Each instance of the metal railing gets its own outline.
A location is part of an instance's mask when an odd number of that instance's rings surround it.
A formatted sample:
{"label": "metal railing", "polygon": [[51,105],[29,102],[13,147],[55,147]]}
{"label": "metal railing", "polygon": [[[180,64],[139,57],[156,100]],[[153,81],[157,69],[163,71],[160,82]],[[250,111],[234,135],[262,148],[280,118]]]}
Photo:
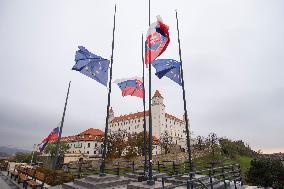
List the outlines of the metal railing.
{"label": "metal railing", "polygon": [[205,169],[190,173],[187,175],[191,174],[197,176],[198,174],[198,177],[192,177],[194,178],[190,179],[189,178],[181,182],[178,182],[174,183],[170,186],[165,186],[165,183],[171,179],[175,177],[176,181],[181,180],[179,175],[170,176],[164,177],[162,179],[162,183],[163,189],[172,189],[178,187],[185,186],[189,189],[194,188],[201,188],[212,189],[218,184],[223,183],[225,189],[226,188],[228,187],[228,181],[232,181],[234,184],[235,189],[237,188],[237,181],[239,181],[242,183],[241,171],[240,166],[239,164],[233,164],[229,165],[225,165],[220,167],[213,167],[209,169]]}
{"label": "metal railing", "polygon": [[[194,168],[195,172],[189,172],[188,166],[188,162],[178,164],[174,161],[159,161],[155,164],[153,164],[153,169],[158,173],[165,173],[168,175],[161,178],[163,189],[172,189],[181,186],[185,186],[189,189],[193,188],[209,188],[211,189],[218,184],[222,183],[226,189],[228,185],[228,180],[234,183],[235,188],[237,188],[237,181],[242,181],[240,165],[237,164],[223,165],[217,167],[216,164],[208,164],[211,166],[202,166],[197,163],[194,164]],[[117,175],[124,176],[128,173],[134,173],[138,171],[143,171],[143,164],[135,165],[135,161],[128,161],[126,160],[107,165],[106,169],[106,173],[111,174]],[[73,174],[78,178],[83,178],[89,175],[99,174],[99,164],[96,166],[91,166],[87,163],[82,162],[74,165],[69,164],[65,170],[65,171]],[[194,175],[190,181],[189,177],[185,180],[184,176],[190,174]],[[167,182],[171,182],[171,186],[166,186],[165,183],[169,183]]]}

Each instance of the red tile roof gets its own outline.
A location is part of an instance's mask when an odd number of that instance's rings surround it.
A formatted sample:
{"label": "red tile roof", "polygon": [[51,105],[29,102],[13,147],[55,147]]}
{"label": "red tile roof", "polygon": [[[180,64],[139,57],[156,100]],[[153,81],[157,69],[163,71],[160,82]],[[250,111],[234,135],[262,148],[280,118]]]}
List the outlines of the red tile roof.
{"label": "red tile roof", "polygon": [[171,119],[175,121],[182,122],[183,124],[184,121],[172,115],[165,113],[165,117]]}
{"label": "red tile roof", "polygon": [[[128,120],[133,119],[140,118],[144,116],[144,112],[139,112],[130,114],[126,115],[123,115],[119,117],[115,117],[112,121],[113,122],[119,122]],[[149,116],[149,111],[147,111],[145,112],[146,116]]]}
{"label": "red tile roof", "polygon": [[[64,142],[70,142],[85,141],[96,141],[102,138],[100,137],[102,136],[88,135],[74,135],[76,136],[72,136],[62,137],[61,141]],[[57,142],[54,140],[49,141],[52,143]]]}
{"label": "red tile roof", "polygon": [[155,97],[162,97],[159,91],[160,90],[156,90],[154,96]]}
{"label": "red tile roof", "polygon": [[99,129],[91,128],[89,129],[88,129],[85,131],[79,134],[80,135],[88,135],[99,136],[103,136],[104,134],[104,132]]}
{"label": "red tile roof", "polygon": [[152,137],[153,141],[154,146],[155,145],[159,145],[160,144],[160,140],[155,136]]}
{"label": "red tile roof", "polygon": [[[86,141],[94,141],[100,139],[103,135],[104,137],[104,132],[98,129],[90,128],[83,132],[78,135],[72,136],[63,137],[62,136],[61,141],[65,142],[69,142]],[[53,143],[57,141],[57,140],[52,139],[50,142]]]}
{"label": "red tile roof", "polygon": [[[124,115],[119,116],[121,117],[114,117],[114,120],[113,118],[112,123],[117,122],[121,122],[134,119],[142,118],[144,115],[144,113],[142,112],[139,112],[130,114]],[[183,123],[184,121],[174,116],[167,113],[165,113],[166,118],[173,119],[171,120],[177,121]],[[149,111],[146,111],[146,116],[149,116]]]}

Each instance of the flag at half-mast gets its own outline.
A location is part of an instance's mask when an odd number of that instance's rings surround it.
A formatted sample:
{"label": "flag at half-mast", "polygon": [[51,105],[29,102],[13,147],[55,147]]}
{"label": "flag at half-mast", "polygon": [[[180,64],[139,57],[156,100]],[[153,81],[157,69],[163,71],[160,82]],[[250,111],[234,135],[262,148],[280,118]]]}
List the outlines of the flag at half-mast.
{"label": "flag at half-mast", "polygon": [[159,56],[165,51],[170,41],[169,32],[168,33],[169,27],[163,23],[161,17],[159,16],[157,16],[157,20],[155,23],[151,24],[149,29],[148,30],[145,43],[145,63],[146,65],[150,64]]}
{"label": "flag at half-mast", "polygon": [[54,128],[52,132],[45,138],[42,140],[41,144],[39,144],[39,148],[40,152],[42,152],[48,143],[48,142],[52,141],[56,141],[58,139],[59,135],[59,127],[55,127],[57,128]]}
{"label": "flag at half-mast", "polygon": [[118,79],[113,82],[116,83],[118,85],[122,92],[122,96],[128,96],[128,95],[132,96],[136,96],[142,98],[144,97],[144,88],[143,83],[141,78],[137,77],[132,77],[134,78],[130,78]]}
{"label": "flag at half-mast", "polygon": [[181,75],[180,62],[177,61],[173,59],[156,59],[152,64],[156,71],[155,75],[160,79],[164,76],[165,76],[172,80],[180,85],[182,85]]}
{"label": "flag at half-mast", "polygon": [[105,86],[107,86],[109,65],[110,61],[92,53],[88,51],[85,47],[81,46],[78,46],[79,50],[77,52],[76,50],[75,61],[76,62],[72,69],[78,71],[83,74],[91,78],[104,85]]}

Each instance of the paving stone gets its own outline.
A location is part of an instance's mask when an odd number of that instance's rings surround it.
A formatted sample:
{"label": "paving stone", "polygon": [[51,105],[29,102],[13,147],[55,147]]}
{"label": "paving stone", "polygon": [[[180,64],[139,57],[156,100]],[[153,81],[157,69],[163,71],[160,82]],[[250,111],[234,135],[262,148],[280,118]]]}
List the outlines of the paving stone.
{"label": "paving stone", "polygon": [[109,188],[113,187],[117,188],[118,186],[125,185],[129,184],[132,180],[128,178],[120,176],[112,175],[107,175],[102,177],[100,176],[89,176],[84,179],[75,179],[75,181],[70,183],[67,183],[63,184],[63,188],[66,189],[76,189],[81,187],[82,188],[90,189]]}
{"label": "paving stone", "polygon": [[[142,181],[144,182],[133,182],[127,185],[127,189],[162,189],[162,182],[160,182],[156,181],[153,185],[149,185],[148,186],[147,181]],[[168,183],[165,183],[165,186],[169,186],[172,184]]]}

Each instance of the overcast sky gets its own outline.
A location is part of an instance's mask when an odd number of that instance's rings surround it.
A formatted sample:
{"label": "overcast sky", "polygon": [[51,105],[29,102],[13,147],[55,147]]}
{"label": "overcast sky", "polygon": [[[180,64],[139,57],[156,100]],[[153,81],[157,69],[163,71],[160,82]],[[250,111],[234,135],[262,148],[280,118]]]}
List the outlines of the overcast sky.
{"label": "overcast sky", "polygon": [[[70,95],[65,120],[63,135],[73,135],[92,127],[103,129],[106,114],[107,90],[104,86],[71,69],[74,64],[74,56],[78,45],[84,46],[91,51],[105,58],[110,58],[113,21],[114,4],[117,3],[117,12],[113,74],[114,79],[125,77],[140,76],[142,71],[141,54],[141,35],[146,33],[148,26],[148,1],[134,0],[101,0],[91,1],[55,0],[43,1],[33,0],[19,1],[0,0],[0,55],[1,59],[0,80],[0,145],[31,149],[34,143],[39,143],[61,120],[68,82],[72,81]],[[190,114],[191,129],[195,136],[200,135],[205,136],[214,131],[220,137],[225,136],[232,139],[242,139],[256,150],[260,149],[266,153],[284,151],[284,74],[284,0],[202,0],[152,0],[151,19],[154,23],[156,15],[160,15],[170,28],[171,41],[167,49],[160,58],[173,58],[178,60],[178,49],[175,14],[177,8],[179,15],[181,44],[185,78],[187,104]],[[159,80],[153,74],[152,85],[153,91],[159,89],[165,100],[166,112],[182,118],[183,110],[182,91],[180,87],[168,79]],[[122,97],[118,87],[114,84],[110,101],[116,116],[142,110],[142,101],[134,97]]]}

